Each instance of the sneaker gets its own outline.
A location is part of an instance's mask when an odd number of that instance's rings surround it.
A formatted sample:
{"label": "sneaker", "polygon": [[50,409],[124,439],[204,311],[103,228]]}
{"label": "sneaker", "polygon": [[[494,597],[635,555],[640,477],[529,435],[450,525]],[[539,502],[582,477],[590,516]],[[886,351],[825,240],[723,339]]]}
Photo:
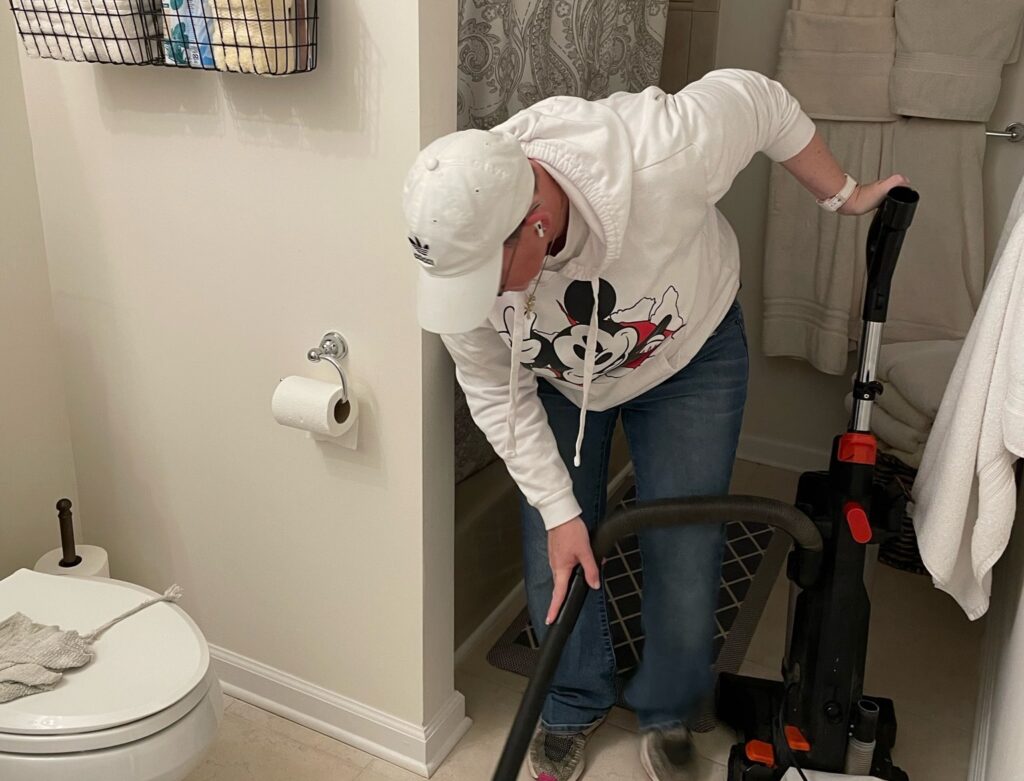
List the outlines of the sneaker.
{"label": "sneaker", "polygon": [[641,763],[652,781],[693,781],[699,777],[695,751],[689,730],[685,726],[666,730],[652,730],[644,732],[641,741]]}
{"label": "sneaker", "polygon": [[600,721],[581,733],[563,734],[545,732],[542,728],[538,728],[531,743],[528,761],[529,769],[532,777],[541,781],[575,781],[581,777],[585,768],[584,749],[587,739],[600,725]]}

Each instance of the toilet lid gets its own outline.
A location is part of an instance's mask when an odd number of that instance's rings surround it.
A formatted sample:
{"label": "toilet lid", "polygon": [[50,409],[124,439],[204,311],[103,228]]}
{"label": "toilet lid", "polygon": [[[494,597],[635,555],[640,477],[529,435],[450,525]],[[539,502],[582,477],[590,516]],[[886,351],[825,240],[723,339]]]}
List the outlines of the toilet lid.
{"label": "toilet lid", "polygon": [[[81,733],[103,730],[143,719],[178,702],[198,686],[209,668],[209,653],[205,639],[190,617],[174,604],[162,603],[149,607],[108,630],[93,643],[94,660],[81,669],[66,672],[56,689],[0,704],[0,732],[35,735]],[[157,594],[141,587],[116,580],[50,575],[22,569],[0,582],[0,621],[19,611],[34,621],[86,633]]]}

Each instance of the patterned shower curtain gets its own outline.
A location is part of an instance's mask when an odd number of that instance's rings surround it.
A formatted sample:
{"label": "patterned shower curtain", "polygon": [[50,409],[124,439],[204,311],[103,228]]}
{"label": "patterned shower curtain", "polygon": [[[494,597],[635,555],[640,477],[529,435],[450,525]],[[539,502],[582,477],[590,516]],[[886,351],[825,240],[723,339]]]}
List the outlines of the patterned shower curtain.
{"label": "patterned shower curtain", "polygon": [[555,95],[570,95],[596,100],[618,91],[638,91],[659,81],[669,0],[461,0],[459,19],[459,74],[458,127],[489,129],[538,100]]}

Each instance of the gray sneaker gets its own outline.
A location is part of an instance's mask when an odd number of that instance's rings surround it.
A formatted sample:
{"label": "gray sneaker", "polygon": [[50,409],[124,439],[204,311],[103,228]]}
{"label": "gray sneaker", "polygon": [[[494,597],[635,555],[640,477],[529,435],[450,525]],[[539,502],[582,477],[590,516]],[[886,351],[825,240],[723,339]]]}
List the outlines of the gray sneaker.
{"label": "gray sneaker", "polygon": [[641,763],[652,781],[693,781],[699,777],[695,751],[689,730],[684,727],[665,730],[651,730],[643,733],[641,741]]}
{"label": "gray sneaker", "polygon": [[539,727],[533,738],[530,747],[528,762],[531,775],[539,781],[575,781],[581,777],[585,767],[584,750],[587,738],[596,730],[600,721],[581,733],[567,734],[548,733]]}

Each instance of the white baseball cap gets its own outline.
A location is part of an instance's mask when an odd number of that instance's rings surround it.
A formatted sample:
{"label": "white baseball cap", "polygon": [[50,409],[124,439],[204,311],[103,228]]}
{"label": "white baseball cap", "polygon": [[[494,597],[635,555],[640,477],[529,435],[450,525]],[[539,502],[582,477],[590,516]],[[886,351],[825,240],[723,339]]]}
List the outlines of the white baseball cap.
{"label": "white baseball cap", "polygon": [[420,268],[418,292],[418,314],[422,329],[441,334],[462,333],[482,325],[492,308],[501,283],[503,243],[529,213],[534,191],[534,172],[518,140],[509,134],[478,130],[465,130],[445,136],[428,145],[418,156],[407,177],[404,189],[404,211],[410,230],[409,241]]}

